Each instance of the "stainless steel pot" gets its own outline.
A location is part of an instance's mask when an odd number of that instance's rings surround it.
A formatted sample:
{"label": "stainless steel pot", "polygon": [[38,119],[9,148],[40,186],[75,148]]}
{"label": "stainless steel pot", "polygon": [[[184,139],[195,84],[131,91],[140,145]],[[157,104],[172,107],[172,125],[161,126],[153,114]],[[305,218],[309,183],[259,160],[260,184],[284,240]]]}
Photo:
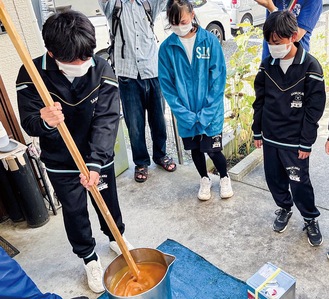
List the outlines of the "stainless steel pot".
{"label": "stainless steel pot", "polygon": [[134,299],[172,299],[172,295],[170,283],[170,274],[172,265],[175,260],[174,256],[164,253],[156,249],[146,248],[136,248],[138,249],[129,250],[136,264],[143,262],[152,262],[159,263],[166,267],[167,270],[160,282],[151,289],[141,294],[134,296],[124,297],[112,294],[109,289],[110,283],[114,276],[122,269],[127,266],[127,264],[122,254],[114,259],[111,263],[106,269],[104,273],[103,280],[103,284],[109,298],[114,299],[121,299],[125,298]]}

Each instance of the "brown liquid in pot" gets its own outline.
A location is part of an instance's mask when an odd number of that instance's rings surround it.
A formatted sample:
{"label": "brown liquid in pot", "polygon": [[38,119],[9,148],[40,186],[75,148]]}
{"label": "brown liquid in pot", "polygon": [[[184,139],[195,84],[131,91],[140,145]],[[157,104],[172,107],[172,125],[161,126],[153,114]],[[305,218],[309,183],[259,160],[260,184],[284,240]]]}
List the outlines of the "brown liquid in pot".
{"label": "brown liquid in pot", "polygon": [[138,279],[134,278],[128,267],[128,265],[116,273],[111,281],[109,289],[112,294],[125,297],[133,296],[138,295],[147,291],[151,289],[159,283],[165,275],[167,268],[163,265],[159,263],[153,262],[144,262],[140,263],[136,263],[139,270]]}

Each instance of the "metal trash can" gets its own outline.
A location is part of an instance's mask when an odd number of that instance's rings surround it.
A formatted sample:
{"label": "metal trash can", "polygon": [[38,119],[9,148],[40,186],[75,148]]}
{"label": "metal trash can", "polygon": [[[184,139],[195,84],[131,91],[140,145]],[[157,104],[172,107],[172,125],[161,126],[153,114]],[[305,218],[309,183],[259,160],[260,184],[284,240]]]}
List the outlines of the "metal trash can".
{"label": "metal trash can", "polygon": [[18,199],[22,208],[22,210],[28,225],[33,228],[42,226],[48,222],[49,218],[48,211],[45,205],[44,200],[35,177],[29,160],[25,151],[21,151],[16,153],[5,158],[5,162],[7,163],[10,177],[12,181],[15,186],[15,189],[18,194]]}

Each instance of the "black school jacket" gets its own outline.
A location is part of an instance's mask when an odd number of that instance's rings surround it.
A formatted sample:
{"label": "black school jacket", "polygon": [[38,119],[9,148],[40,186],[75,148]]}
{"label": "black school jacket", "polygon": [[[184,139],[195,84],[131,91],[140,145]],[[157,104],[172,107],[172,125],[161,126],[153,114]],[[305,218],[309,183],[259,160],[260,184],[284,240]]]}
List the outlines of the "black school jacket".
{"label": "black school jacket", "polygon": [[322,68],[318,61],[311,55],[305,51],[299,43],[295,43],[298,49],[292,64],[284,75],[281,68],[279,59],[274,59],[270,56],[264,59],[255,78],[254,86],[256,94],[256,99],[253,104],[254,112],[254,119],[252,127],[254,134],[254,140],[263,139],[263,142],[269,145],[294,150],[301,150],[306,152],[310,152],[317,135],[318,122],[322,115],[324,110],[326,98],[325,87]]}
{"label": "black school jacket", "polygon": [[[120,115],[120,111],[117,81],[109,64],[103,59],[96,56],[92,58],[93,66],[89,68],[88,73],[81,77],[76,77],[72,83],[59,70],[55,61],[47,53],[33,60],[53,100],[61,103],[66,125],[82,156],[89,169],[100,172],[101,168],[106,167],[113,163],[114,149]],[[19,72],[16,84],[18,103],[21,125],[28,135],[40,137],[41,159],[45,164],[48,170],[56,172],[76,172],[77,168],[57,128],[50,128],[40,117],[40,110],[44,105],[33,83],[23,65]]]}

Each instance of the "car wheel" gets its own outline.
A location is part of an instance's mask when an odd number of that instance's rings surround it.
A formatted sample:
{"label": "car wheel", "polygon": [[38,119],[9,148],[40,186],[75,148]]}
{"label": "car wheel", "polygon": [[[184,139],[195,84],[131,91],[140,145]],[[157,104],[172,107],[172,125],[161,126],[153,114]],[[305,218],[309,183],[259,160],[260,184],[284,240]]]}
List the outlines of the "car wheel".
{"label": "car wheel", "polygon": [[[242,23],[248,23],[252,25],[253,25],[253,20],[251,15],[250,14],[246,14],[242,17],[241,22]],[[240,27],[240,32],[243,33],[248,32],[250,29],[250,27]]]}
{"label": "car wheel", "polygon": [[222,44],[224,37],[224,33],[222,28],[218,25],[214,23],[209,24],[206,28],[206,30],[207,30],[215,35],[218,39],[221,44]]}

